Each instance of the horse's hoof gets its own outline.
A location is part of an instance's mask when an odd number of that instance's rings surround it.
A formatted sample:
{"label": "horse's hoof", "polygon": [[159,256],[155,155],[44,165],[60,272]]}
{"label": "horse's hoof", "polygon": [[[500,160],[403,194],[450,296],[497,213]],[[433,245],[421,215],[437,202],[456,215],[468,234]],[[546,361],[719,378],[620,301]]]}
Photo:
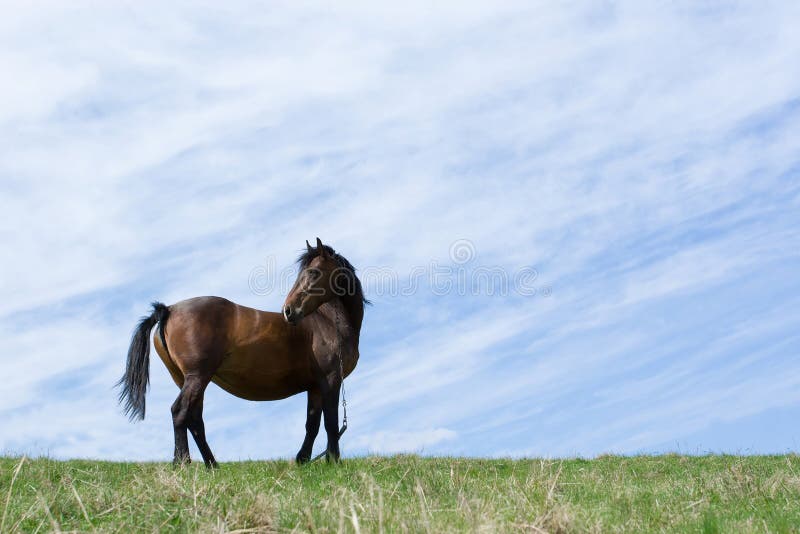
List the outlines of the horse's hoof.
{"label": "horse's hoof", "polygon": [[192,463],[190,458],[179,459],[175,458],[172,463],[174,468],[180,468],[188,465]]}
{"label": "horse's hoof", "polygon": [[296,462],[298,465],[302,465],[310,462],[310,455],[306,455],[304,454],[298,453],[296,457]]}

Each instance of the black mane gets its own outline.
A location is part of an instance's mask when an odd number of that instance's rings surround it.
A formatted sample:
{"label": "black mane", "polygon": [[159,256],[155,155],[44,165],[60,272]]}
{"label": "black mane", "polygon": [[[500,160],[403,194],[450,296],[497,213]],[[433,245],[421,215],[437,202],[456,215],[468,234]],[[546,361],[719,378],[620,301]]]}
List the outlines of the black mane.
{"label": "black mane", "polygon": [[[355,267],[343,256],[335,251],[332,247],[323,244],[325,251],[332,257],[352,283],[348,285],[354,289],[354,295],[365,304],[371,304],[371,302],[365,297],[361,283],[357,276]],[[302,253],[297,259],[301,271],[309,266],[312,260],[319,255],[315,246],[313,248]]]}

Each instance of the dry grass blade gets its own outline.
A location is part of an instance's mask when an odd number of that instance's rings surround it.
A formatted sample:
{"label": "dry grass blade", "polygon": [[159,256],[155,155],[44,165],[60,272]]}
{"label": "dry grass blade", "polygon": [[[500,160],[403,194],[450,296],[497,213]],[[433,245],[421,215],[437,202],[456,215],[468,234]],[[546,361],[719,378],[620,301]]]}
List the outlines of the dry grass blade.
{"label": "dry grass blade", "polygon": [[[83,503],[81,498],[74,485],[75,484],[70,484],[70,487],[78,503],[84,517],[89,524],[93,526],[93,524]],[[2,529],[0,529],[0,532],[2,532]]]}
{"label": "dry grass blade", "polygon": [[552,500],[553,494],[562,470],[563,465],[563,461],[559,462],[559,467],[557,472],[548,491],[547,498],[548,503]]}
{"label": "dry grass blade", "polygon": [[360,534],[360,528],[357,514],[354,507],[352,503],[350,504],[351,518],[351,522],[353,527],[356,534]]}
{"label": "dry grass blade", "polygon": [[44,498],[37,492],[37,497],[47,516],[50,522],[54,532],[61,533],[61,529],[58,523],[52,513]]}
{"label": "dry grass blade", "polygon": [[379,488],[378,493],[378,528],[379,534],[384,534],[384,508],[383,493]]}
{"label": "dry grass blade", "polygon": [[429,506],[421,483],[419,479],[416,479],[415,484],[415,491],[417,494],[419,499],[421,512],[420,515],[424,522],[425,530],[427,533],[431,533],[430,513]]}
{"label": "dry grass blade", "polygon": [[408,467],[405,471],[401,477],[399,478],[392,491],[389,497],[390,501],[393,498],[397,491],[401,483],[405,477],[410,471],[412,467]]}
{"label": "dry grass blade", "polygon": [[5,504],[4,511],[2,516],[2,520],[0,520],[0,533],[4,532],[4,527],[7,515],[8,507],[10,502],[10,498],[13,490],[14,484],[20,471],[22,466],[26,459],[26,456],[23,455],[16,467],[13,474],[10,484]]}
{"label": "dry grass blade", "polygon": [[38,503],[34,501],[26,511],[9,530],[9,532],[17,532],[20,524],[25,520],[30,517],[33,512],[33,510],[37,507]]}

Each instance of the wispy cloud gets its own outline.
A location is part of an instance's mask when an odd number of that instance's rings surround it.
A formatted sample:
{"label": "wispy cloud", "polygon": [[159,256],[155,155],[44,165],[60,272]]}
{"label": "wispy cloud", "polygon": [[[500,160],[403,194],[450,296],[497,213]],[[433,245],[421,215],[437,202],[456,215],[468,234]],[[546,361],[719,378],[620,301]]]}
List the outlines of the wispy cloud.
{"label": "wispy cloud", "polygon": [[[7,379],[0,403],[5,422],[0,449],[67,456],[167,458],[172,450],[169,407],[177,391],[156,359],[146,422],[131,427],[116,408],[111,386],[121,372],[130,330],[151,299],[169,302],[201,294],[219,294],[253,307],[277,310],[283,294],[258,295],[248,288],[248,275],[269,256],[289,265],[306,239],[320,235],[360,267],[385,266],[406,277],[418,266],[449,263],[450,244],[469,238],[478,254],[468,266],[535,267],[552,296],[435,295],[424,286],[410,296],[372,295],[375,304],[366,314],[359,367],[349,384],[352,422],[343,445],[347,453],[409,450],[459,454],[587,454],[662,449],[728,421],[732,448],[761,412],[800,409],[797,323],[800,204],[800,70],[799,7],[783,2],[639,5],[631,2],[550,6],[510,2],[494,6],[410,3],[398,7],[343,5],[322,10],[295,3],[267,7],[246,3],[115,6],[9,3],[0,22],[0,69],[11,82],[0,88],[0,207],[7,222],[0,230],[5,259],[0,266],[0,363]],[[219,458],[291,456],[302,439],[304,399],[249,404],[211,387],[205,407],[209,439]],[[759,442],[760,450],[784,450],[790,434]]]}

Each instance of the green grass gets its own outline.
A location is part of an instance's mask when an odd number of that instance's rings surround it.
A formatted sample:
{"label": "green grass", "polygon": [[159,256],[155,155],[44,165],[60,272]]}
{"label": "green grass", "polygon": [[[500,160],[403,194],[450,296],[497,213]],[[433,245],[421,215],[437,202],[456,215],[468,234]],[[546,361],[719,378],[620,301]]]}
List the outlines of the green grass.
{"label": "green grass", "polygon": [[498,531],[559,532],[800,532],[800,459],[796,456],[670,456],[603,457],[593,460],[492,460],[406,456],[353,458],[333,467],[323,463],[300,467],[286,461],[224,463],[212,472],[197,464],[178,469],[162,463],[120,463],[40,459],[0,458],[0,505],[3,509],[2,531],[194,532],[333,531],[391,532]]}

